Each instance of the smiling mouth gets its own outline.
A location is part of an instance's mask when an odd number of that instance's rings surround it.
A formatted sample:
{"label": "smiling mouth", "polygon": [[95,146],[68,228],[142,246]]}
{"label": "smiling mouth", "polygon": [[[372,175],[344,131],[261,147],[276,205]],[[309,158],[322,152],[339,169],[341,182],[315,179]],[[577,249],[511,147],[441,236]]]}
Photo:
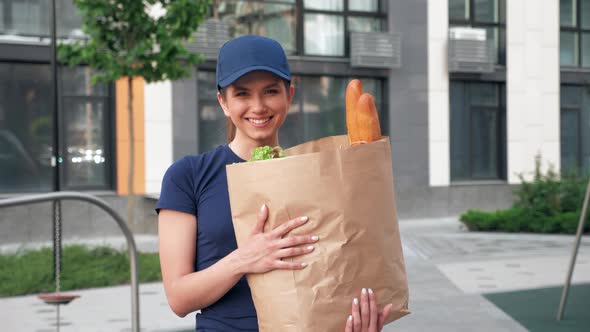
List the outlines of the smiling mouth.
{"label": "smiling mouth", "polygon": [[273,117],[274,116],[270,116],[270,117],[260,119],[256,119],[248,118],[246,119],[251,123],[257,125],[261,125],[265,124],[270,121]]}

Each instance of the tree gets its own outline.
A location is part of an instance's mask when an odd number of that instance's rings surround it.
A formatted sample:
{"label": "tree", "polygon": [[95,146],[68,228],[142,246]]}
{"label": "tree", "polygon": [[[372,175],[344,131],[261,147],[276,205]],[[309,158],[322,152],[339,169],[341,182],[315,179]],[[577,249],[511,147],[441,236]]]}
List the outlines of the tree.
{"label": "tree", "polygon": [[147,83],[165,80],[175,80],[191,75],[186,69],[197,64],[202,59],[191,53],[184,47],[183,42],[191,37],[193,33],[208,14],[210,1],[204,0],[74,0],[82,19],[82,29],[86,37],[83,41],[62,43],[58,47],[58,57],[61,62],[71,65],[87,64],[93,70],[92,83],[103,82],[113,82],[121,78],[126,78],[128,87],[129,151],[128,186],[128,223],[134,223],[134,213],[133,172],[135,162],[134,157],[134,136],[132,105],[133,101],[132,87],[133,77],[142,76]]}

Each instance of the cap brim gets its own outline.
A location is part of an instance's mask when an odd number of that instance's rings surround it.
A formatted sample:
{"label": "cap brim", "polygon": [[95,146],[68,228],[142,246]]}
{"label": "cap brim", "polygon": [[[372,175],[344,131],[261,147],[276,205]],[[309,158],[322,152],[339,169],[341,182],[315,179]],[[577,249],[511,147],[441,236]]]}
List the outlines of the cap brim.
{"label": "cap brim", "polygon": [[218,83],[218,89],[225,88],[244,75],[256,70],[268,71],[273,73],[284,79],[289,81],[292,80],[290,76],[274,68],[266,66],[251,66],[242,69],[234,73],[226,78],[222,80]]}

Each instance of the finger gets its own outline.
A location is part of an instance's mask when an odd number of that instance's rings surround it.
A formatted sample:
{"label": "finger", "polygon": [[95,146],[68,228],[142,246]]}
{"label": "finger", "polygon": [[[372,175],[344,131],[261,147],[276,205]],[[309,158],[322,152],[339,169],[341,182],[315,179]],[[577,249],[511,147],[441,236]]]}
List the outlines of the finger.
{"label": "finger", "polygon": [[386,305],[382,311],[379,316],[379,321],[378,328],[379,326],[379,331],[381,331],[385,323],[385,322],[391,311],[393,306],[393,304],[389,303],[391,304]]}
{"label": "finger", "polygon": [[369,300],[370,316],[369,327],[369,331],[377,331],[378,325],[378,319],[379,311],[377,305],[376,296],[371,288],[368,289]]}
{"label": "finger", "polygon": [[361,322],[360,309],[359,302],[358,298],[354,298],[352,304],[353,327],[353,332],[361,332]]}
{"label": "finger", "polygon": [[295,218],[288,221],[278,226],[274,229],[273,228],[272,234],[278,237],[282,237],[283,236],[292,230],[306,223],[309,219],[306,215],[301,217]]}
{"label": "finger", "polygon": [[345,328],[345,332],[353,332],[353,317],[354,316],[350,315],[349,316],[347,319]]}
{"label": "finger", "polygon": [[313,246],[309,246],[305,247],[298,247],[282,249],[277,251],[276,256],[278,258],[282,258],[293,257],[303,255],[311,252],[316,248]]}
{"label": "finger", "polygon": [[361,314],[361,321],[362,331],[367,331],[369,326],[370,316],[370,310],[369,305],[368,296],[366,288],[363,288],[361,292],[361,302],[360,306]]}
{"label": "finger", "polygon": [[278,240],[276,244],[278,248],[287,248],[301,245],[306,244],[310,244],[318,241],[320,237],[313,235],[315,236],[304,235],[306,236],[291,236],[283,238],[279,240]]}
{"label": "finger", "polygon": [[276,260],[274,265],[275,269],[292,270],[300,270],[305,268],[308,264],[304,262],[302,263],[291,262],[280,260]]}
{"label": "finger", "polygon": [[257,216],[257,221],[253,230],[252,229],[252,234],[256,234],[261,233],[264,231],[264,226],[268,218],[268,209],[266,205],[267,204],[263,204]]}

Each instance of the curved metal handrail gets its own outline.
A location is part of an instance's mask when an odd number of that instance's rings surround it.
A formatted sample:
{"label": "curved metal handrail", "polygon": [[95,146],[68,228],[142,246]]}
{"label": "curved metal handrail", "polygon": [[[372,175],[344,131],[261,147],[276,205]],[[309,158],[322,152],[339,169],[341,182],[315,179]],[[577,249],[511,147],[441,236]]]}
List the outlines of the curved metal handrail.
{"label": "curved metal handrail", "polygon": [[124,219],[103,200],[92,195],[76,192],[65,192],[56,192],[44,194],[22,196],[0,200],[0,208],[24,205],[51,201],[72,200],[76,200],[85,201],[99,207],[108,213],[115,220],[122,231],[127,241],[130,259],[131,285],[132,327],[131,330],[134,332],[139,332],[140,328],[139,313],[139,296],[138,281],[139,277],[137,253],[136,245],[133,236]]}

